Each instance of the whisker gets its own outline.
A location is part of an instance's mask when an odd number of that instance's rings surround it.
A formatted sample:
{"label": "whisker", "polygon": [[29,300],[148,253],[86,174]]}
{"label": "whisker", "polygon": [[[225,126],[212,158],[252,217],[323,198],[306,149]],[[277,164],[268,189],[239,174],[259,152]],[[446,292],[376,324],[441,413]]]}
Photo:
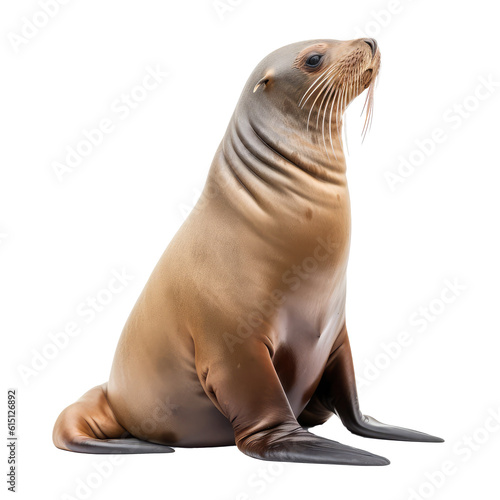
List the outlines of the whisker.
{"label": "whisker", "polygon": [[[343,80],[342,75],[339,80],[341,83],[340,87],[332,87],[330,96],[331,100],[328,101],[325,110],[324,121],[326,118],[326,114],[328,110],[328,104],[330,107],[330,111],[328,119],[328,127],[330,139],[330,144],[332,148],[333,154],[337,160],[337,155],[333,144],[332,123],[333,110],[335,106],[336,101],[339,95],[342,91]],[[323,123],[323,129],[325,124]],[[326,149],[326,145],[324,142],[325,147]]]}
{"label": "whisker", "polygon": [[331,68],[329,67],[325,69],[318,77],[309,87],[304,94],[298,104],[299,107],[304,107],[300,105],[302,104],[302,102],[311,89]]}
{"label": "whisker", "polygon": [[354,78],[350,80],[349,85],[348,91],[346,94],[343,105],[343,119],[342,123],[343,129],[343,133],[345,140],[346,149],[348,154],[349,154],[348,138],[347,137],[346,111],[349,105],[349,100],[353,91],[355,87],[354,84],[357,83],[357,75],[359,71],[359,67],[355,70]]}
{"label": "whisker", "polygon": [[[358,66],[356,69],[351,88],[351,92],[353,92],[357,89],[359,89],[362,84],[362,74],[361,67]],[[345,115],[344,120],[344,132],[347,151],[349,154],[348,138],[347,131],[346,116],[347,116],[346,112],[350,104],[351,103],[348,103],[344,111]]]}
{"label": "whisker", "polygon": [[[330,75],[332,71],[334,71],[335,67],[330,67],[325,70],[315,82],[314,81],[306,92],[301,100],[302,104],[299,101],[299,105],[302,109],[303,108],[307,102],[317,89]],[[306,95],[312,88],[316,84],[314,83],[318,82],[316,86],[311,92],[307,98],[303,103],[302,101]],[[321,81],[319,83],[318,81],[321,77]]]}
{"label": "whisker", "polygon": [[[328,96],[328,99],[326,103],[325,110],[323,114],[322,127],[322,136],[323,142],[327,156],[330,160],[330,156],[328,150],[326,146],[325,134],[324,129],[325,117],[328,105],[328,103],[331,97],[332,93],[333,86],[330,86],[328,90],[324,96]],[[317,122],[317,126],[318,128],[319,120],[319,115],[318,113]]]}
{"label": "whisker", "polygon": [[332,99],[330,107],[329,124],[329,134],[330,144],[335,157],[338,160],[333,143],[332,132],[332,118],[334,105],[335,99]]}
{"label": "whisker", "polygon": [[327,82],[328,88],[320,104],[320,106],[318,112],[316,124],[317,128],[319,124],[320,113],[321,115],[321,109],[325,100],[333,86],[333,80],[337,74],[337,72],[333,73]]}
{"label": "whisker", "polygon": [[370,128],[373,117],[373,97],[374,93],[373,80],[368,89],[368,93],[367,98],[365,104],[366,108],[366,112],[365,121],[362,132],[362,140],[363,142]]}
{"label": "whisker", "polygon": [[[330,110],[328,122],[329,136],[329,140],[330,144],[333,154],[337,160],[338,160],[333,142],[332,131],[332,118],[333,110],[336,94],[334,89],[332,87],[331,95],[329,96],[333,99],[331,99],[325,108],[325,117],[328,110],[328,104],[330,105]],[[325,143],[325,147],[326,149],[326,145]]]}
{"label": "whisker", "polygon": [[344,86],[339,93],[337,101],[336,112],[336,120],[337,134],[339,138],[340,144],[342,147],[342,140],[340,132],[340,122],[341,112],[340,108],[341,104],[342,96],[344,92]]}
{"label": "whisker", "polygon": [[[327,88],[332,80],[334,76],[333,74],[324,84],[323,86],[316,97],[312,105],[308,116],[307,125],[307,130],[309,130],[309,123],[315,104],[319,98]],[[318,123],[322,105],[327,94],[327,91],[321,102],[320,107],[318,111],[318,118],[317,123]]]}

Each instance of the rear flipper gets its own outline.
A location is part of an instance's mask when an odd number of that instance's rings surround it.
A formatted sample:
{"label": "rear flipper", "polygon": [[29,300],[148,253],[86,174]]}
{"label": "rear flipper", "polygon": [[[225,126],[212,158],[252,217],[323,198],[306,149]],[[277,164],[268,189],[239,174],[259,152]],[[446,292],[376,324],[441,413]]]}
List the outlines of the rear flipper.
{"label": "rear flipper", "polygon": [[144,441],[134,438],[111,439],[77,438],[69,444],[67,448],[61,448],[75,452],[93,454],[138,454],[161,453],[171,453],[175,450],[167,446]]}
{"label": "rear flipper", "polygon": [[101,454],[132,454],[165,453],[175,452],[170,447],[141,440],[134,438],[117,422],[106,396],[107,384],[95,387],[87,392],[75,403],[66,408],[60,415],[55,424],[53,432],[53,441],[56,447],[65,450],[82,453]]}
{"label": "rear flipper", "polygon": [[364,437],[391,440],[423,442],[444,442],[441,438],[413,430],[384,424],[369,416],[362,414],[359,407],[351,351],[347,332],[344,328],[332,350],[323,375],[314,395],[298,419],[299,423],[304,427],[310,427],[323,423],[334,413],[338,415],[345,427],[353,433]]}
{"label": "rear flipper", "polygon": [[[270,461],[353,465],[386,465],[390,462],[385,458],[314,435],[303,429],[298,423],[295,418],[272,362],[268,349],[264,343],[254,339],[248,339],[240,349],[232,353],[222,351],[205,360],[200,357],[197,361],[197,369],[205,391],[216,406],[232,424],[235,435],[235,441],[240,451],[251,457]],[[203,352],[209,350],[199,349]]]}

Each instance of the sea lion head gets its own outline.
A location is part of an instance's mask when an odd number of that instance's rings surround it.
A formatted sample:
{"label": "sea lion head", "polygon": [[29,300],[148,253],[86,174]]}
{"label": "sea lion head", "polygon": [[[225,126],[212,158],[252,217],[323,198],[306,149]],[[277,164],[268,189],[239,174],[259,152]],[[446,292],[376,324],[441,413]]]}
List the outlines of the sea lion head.
{"label": "sea lion head", "polygon": [[355,97],[367,89],[367,98],[364,109],[366,115],[363,131],[364,137],[372,120],[374,86],[380,67],[380,53],[377,42],[372,37],[347,41],[329,40],[314,40],[296,43],[281,48],[271,53],[260,62],[251,75],[243,91],[237,110],[237,115],[245,115],[253,128],[270,144],[282,144],[287,138],[294,143],[286,145],[285,149],[308,162],[329,164],[342,151],[341,131],[343,113]]}

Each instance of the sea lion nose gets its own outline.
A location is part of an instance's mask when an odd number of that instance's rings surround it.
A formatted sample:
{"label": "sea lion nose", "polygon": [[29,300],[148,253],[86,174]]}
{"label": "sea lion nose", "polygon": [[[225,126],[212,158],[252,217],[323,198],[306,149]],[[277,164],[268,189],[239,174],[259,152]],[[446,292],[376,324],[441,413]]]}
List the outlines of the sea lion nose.
{"label": "sea lion nose", "polygon": [[377,50],[377,43],[375,39],[371,38],[366,38],[362,40],[369,45],[371,49],[372,53],[372,57],[374,56]]}

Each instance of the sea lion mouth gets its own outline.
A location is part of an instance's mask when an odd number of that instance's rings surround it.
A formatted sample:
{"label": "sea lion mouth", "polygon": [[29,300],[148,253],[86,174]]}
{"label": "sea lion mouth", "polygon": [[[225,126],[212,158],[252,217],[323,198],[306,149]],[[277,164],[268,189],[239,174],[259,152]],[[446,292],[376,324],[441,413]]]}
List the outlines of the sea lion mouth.
{"label": "sea lion mouth", "polygon": [[362,78],[364,89],[366,89],[369,87],[372,80],[373,74],[373,70],[372,68],[368,68],[363,74]]}

